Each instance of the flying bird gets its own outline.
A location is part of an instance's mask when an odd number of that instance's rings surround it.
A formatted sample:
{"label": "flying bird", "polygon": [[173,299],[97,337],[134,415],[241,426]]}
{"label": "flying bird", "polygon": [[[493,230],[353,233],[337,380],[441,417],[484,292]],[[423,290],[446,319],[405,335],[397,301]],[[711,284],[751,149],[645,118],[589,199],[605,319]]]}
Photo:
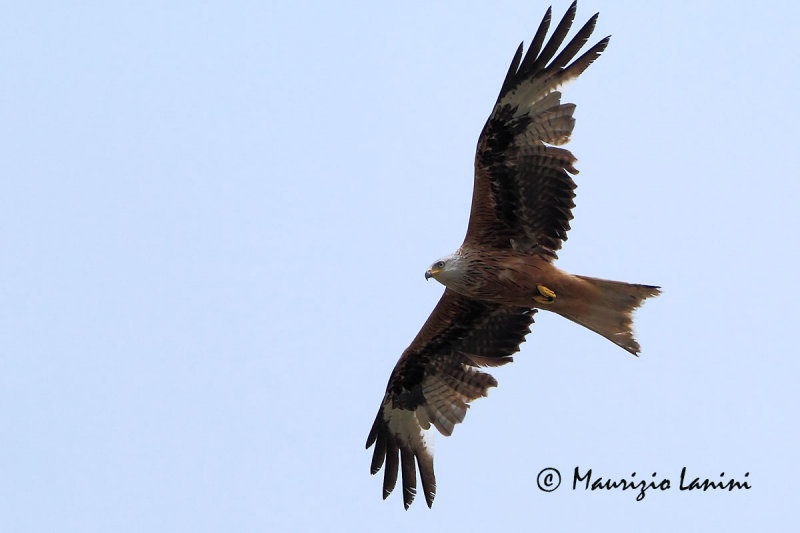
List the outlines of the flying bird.
{"label": "flying bird", "polygon": [[421,330],[401,356],[392,373],[365,447],[375,446],[370,470],[373,475],[384,466],[383,499],[391,493],[401,470],[404,508],[408,508],[416,494],[418,471],[427,505],[431,507],[436,491],[432,451],[426,438],[431,425],[447,437],[464,418],[470,401],[486,395],[497,380],[476,368],[507,364],[524,340],[538,308],[554,312],[599,334],[636,356],[640,348],[632,333],[632,312],[647,298],[659,294],[660,288],[568,274],[553,265],[572,219],[576,157],[560,146],[568,141],[574,126],[574,104],[562,104],[559,87],[580,75],[605,50],[610,38],[605,37],[574,60],[593,32],[598,14],[594,15],[557,54],[574,20],[577,5],[573,2],[545,45],[552,13],[549,7],[524,57],[522,43],[517,49],[490,115],[480,135],[477,146],[471,211],[465,239],[456,251],[434,262],[424,275],[445,285],[445,291]]}

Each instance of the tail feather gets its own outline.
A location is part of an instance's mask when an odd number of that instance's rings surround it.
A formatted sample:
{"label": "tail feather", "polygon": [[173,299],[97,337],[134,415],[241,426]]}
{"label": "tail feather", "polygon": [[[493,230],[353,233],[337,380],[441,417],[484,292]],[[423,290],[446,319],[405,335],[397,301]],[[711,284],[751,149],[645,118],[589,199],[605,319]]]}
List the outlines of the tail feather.
{"label": "tail feather", "polygon": [[554,308],[553,311],[601,335],[634,355],[640,353],[640,347],[633,334],[632,327],[632,312],[641,305],[646,298],[656,296],[661,292],[659,287],[621,282],[582,276],[574,276],[588,284],[589,289],[585,294],[586,298],[579,302],[572,302],[560,309]]}

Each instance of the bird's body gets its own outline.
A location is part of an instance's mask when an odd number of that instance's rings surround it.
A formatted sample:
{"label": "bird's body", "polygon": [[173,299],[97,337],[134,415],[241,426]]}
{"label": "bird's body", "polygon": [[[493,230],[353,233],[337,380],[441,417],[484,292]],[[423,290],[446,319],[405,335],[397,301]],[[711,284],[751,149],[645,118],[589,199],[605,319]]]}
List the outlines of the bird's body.
{"label": "bird's body", "polygon": [[523,59],[521,44],[511,64],[494,107],[480,135],[477,148],[470,220],[464,242],[457,251],[433,263],[424,276],[440,281],[447,288],[423,327],[395,365],[366,445],[375,446],[371,466],[373,475],[385,465],[383,488],[384,499],[393,489],[401,470],[404,506],[408,507],[415,497],[418,468],[426,501],[431,506],[436,489],[432,454],[425,431],[433,427],[448,436],[464,418],[469,402],[487,394],[497,381],[476,367],[497,366],[510,362],[528,333],[537,309],[552,311],[590,329],[635,355],[640,348],[633,335],[631,313],[648,297],[658,295],[659,288],[569,274],[553,265],[572,219],[576,157],[560,146],[568,141],[574,125],[574,104],[561,104],[560,86],[581,74],[608,45],[608,36],[575,59],[595,27],[595,14],[559,52],[577,10],[574,2],[545,44],[551,13],[549,8]]}
{"label": "bird's body", "polygon": [[425,276],[435,278],[460,295],[482,301],[514,306],[538,308],[554,312],[589,328],[634,354],[638,353],[639,346],[634,339],[631,330],[630,312],[638,306],[644,298],[658,294],[659,289],[655,287],[573,275],[559,269],[545,257],[535,253],[519,251],[512,248],[499,250],[485,249],[462,246],[455,253],[437,262],[443,262],[445,267],[440,270],[432,267]]}
{"label": "bird's body", "polygon": [[537,255],[523,253],[512,249],[492,250],[462,246],[445,263],[449,266],[450,261],[456,263],[453,274],[448,275],[446,270],[429,274],[444,285],[461,295],[480,300],[524,307],[538,307],[539,303],[534,299],[539,293],[536,286],[561,287],[567,283],[563,273],[548,261]]}

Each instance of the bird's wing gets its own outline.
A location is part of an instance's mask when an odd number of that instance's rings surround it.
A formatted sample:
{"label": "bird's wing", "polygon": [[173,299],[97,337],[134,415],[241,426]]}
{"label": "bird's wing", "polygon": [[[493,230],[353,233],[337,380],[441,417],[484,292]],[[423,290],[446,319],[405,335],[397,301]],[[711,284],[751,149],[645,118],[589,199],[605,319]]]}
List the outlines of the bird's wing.
{"label": "bird's wing", "polygon": [[450,435],[455,425],[463,420],[470,401],[487,395],[488,389],[498,384],[491,375],[476,370],[476,366],[498,366],[512,361],[510,355],[518,350],[529,330],[535,310],[476,301],[447,289],[417,336],[398,361],[390,377],[384,398],[367,440],[366,447],[375,446],[371,467],[371,474],[377,473],[385,462],[383,493],[384,500],[395,487],[399,466],[402,473],[403,499],[407,509],[416,494],[416,471],[418,467],[427,504],[431,507],[435,493],[435,482],[432,451],[425,439],[425,431],[433,424],[443,435]]}
{"label": "bird's wing", "polygon": [[575,60],[570,63],[591,35],[598,15],[593,16],[578,32],[556,57],[556,52],[564,41],[575,15],[574,2],[556,28],[546,45],[542,48],[549,27],[551,10],[547,11],[523,59],[521,43],[516,52],[504,81],[494,108],[480,135],[476,153],[473,197],[469,224],[464,244],[516,249],[554,259],[566,235],[572,215],[575,184],[570,175],[578,173],[573,164],[577,161],[570,151],[556,147],[568,141],[574,126],[574,104],[561,104],[560,86],[578,76],[597,58],[607,45],[609,38],[604,38]]}

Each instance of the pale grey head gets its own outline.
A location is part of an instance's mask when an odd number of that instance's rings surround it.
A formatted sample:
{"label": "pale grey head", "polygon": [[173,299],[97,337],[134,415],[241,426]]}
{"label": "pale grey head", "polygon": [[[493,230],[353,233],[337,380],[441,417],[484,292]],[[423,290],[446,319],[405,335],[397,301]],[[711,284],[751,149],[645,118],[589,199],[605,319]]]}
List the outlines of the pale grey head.
{"label": "pale grey head", "polygon": [[445,286],[458,285],[463,278],[466,271],[466,262],[463,256],[459,252],[455,252],[447,256],[441,258],[433,263],[430,268],[426,271],[425,276],[426,279],[434,278]]}

